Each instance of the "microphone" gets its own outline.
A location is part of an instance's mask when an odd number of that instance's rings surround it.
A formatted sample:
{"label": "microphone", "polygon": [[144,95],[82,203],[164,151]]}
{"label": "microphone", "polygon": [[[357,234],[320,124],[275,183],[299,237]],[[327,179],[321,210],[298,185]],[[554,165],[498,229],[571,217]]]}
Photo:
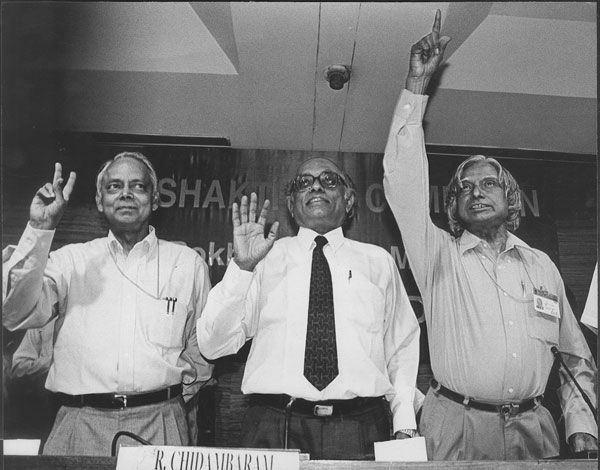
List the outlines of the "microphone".
{"label": "microphone", "polygon": [[139,436],[131,432],[127,431],[118,431],[114,436],[111,445],[111,456],[116,456],[116,447],[118,440],[121,436],[126,436],[131,438],[139,442],[143,445],[152,445],[152,444]]}
{"label": "microphone", "polygon": [[594,418],[597,422],[596,410],[592,404],[590,399],[573,375],[567,366],[563,359],[560,351],[554,346],[552,346],[551,351],[552,353],[562,366],[578,389],[584,400],[590,409]]}

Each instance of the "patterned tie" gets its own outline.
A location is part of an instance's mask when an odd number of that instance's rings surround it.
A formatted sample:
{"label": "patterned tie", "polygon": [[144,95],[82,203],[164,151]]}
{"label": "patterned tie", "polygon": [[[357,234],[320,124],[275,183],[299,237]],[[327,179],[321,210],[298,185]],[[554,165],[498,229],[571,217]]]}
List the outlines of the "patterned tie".
{"label": "patterned tie", "polygon": [[304,376],[319,390],[323,389],[339,374],[337,355],[331,273],[326,259],[323,252],[323,246],[328,243],[327,238],[318,235],[315,239],[316,245],[313,251],[308,313],[304,368]]}

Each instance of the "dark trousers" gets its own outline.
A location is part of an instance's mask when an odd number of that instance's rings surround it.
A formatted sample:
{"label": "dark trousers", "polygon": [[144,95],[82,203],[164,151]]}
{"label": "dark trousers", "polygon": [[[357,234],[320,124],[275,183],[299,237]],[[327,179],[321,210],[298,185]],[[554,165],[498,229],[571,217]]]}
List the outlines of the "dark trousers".
{"label": "dark trousers", "polygon": [[[311,460],[374,460],[374,442],[390,440],[390,416],[388,403],[383,399],[358,411],[346,413],[338,416],[319,417],[305,413],[291,412],[289,424],[288,449],[299,449],[303,453],[309,453]],[[282,449],[284,445],[285,419],[285,410],[271,406],[255,405],[248,409],[243,420],[241,434],[241,447]]]}

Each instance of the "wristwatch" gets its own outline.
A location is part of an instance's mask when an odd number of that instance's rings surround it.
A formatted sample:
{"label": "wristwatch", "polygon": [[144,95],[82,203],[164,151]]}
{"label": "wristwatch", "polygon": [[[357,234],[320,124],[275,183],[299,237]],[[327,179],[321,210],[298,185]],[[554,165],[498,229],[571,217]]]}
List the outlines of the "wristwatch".
{"label": "wristwatch", "polygon": [[412,429],[399,429],[395,434],[399,432],[407,435],[411,438],[417,437],[418,434],[416,430]]}

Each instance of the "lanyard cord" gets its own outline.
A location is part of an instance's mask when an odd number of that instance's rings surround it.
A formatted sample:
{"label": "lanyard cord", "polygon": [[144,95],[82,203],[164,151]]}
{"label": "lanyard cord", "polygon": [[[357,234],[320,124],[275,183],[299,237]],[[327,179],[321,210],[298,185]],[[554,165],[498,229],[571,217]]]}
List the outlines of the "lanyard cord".
{"label": "lanyard cord", "polygon": [[[480,257],[476,255],[484,270],[488,276],[492,281],[502,292],[515,301],[521,303],[528,303],[532,301],[532,299],[523,299],[515,297],[511,293],[506,291],[496,280],[490,273],[487,269]],[[532,280],[531,276],[524,260],[519,251],[515,247],[515,251],[516,251],[522,263],[524,269],[531,284],[535,289],[535,285]],[[525,297],[525,285],[521,279],[521,284],[523,288],[523,294]]]}
{"label": "lanyard cord", "polygon": [[117,261],[109,245],[107,248],[116,267],[123,277],[126,279],[141,291],[152,298],[156,300],[161,300],[159,295],[160,275],[160,258],[159,243],[157,239],[157,276],[156,291],[156,295],[149,292],[142,287],[133,280],[122,270]]}

